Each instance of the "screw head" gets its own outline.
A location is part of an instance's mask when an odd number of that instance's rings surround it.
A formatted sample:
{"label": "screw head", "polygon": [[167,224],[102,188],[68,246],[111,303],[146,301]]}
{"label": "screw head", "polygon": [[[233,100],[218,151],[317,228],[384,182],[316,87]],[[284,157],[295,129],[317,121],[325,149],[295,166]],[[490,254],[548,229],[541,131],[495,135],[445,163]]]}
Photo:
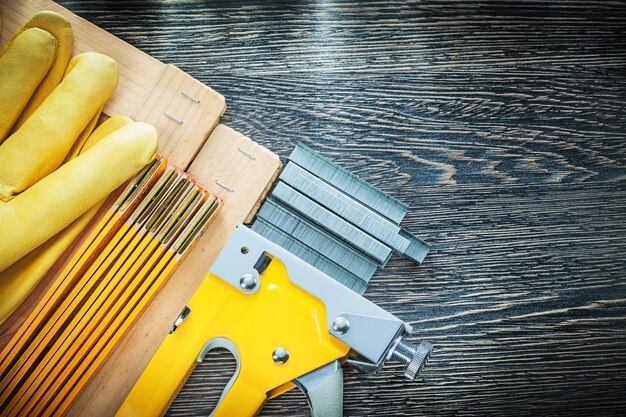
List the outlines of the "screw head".
{"label": "screw head", "polygon": [[254,275],[247,273],[241,277],[240,281],[240,285],[241,289],[247,292],[254,290],[258,283],[258,280]]}
{"label": "screw head", "polygon": [[281,365],[287,362],[289,358],[289,354],[287,350],[284,348],[280,347],[275,349],[272,353],[272,359],[276,364],[280,364]]}
{"label": "screw head", "polygon": [[344,334],[347,333],[350,328],[350,324],[348,320],[344,317],[342,316],[338,316],[333,322],[333,329],[336,333],[340,334]]}
{"label": "screw head", "polygon": [[390,358],[392,358],[399,361],[405,365],[406,367],[404,375],[407,379],[414,380],[419,375],[422,370],[427,364],[433,348],[431,343],[423,340],[417,348],[411,344],[400,340]]}

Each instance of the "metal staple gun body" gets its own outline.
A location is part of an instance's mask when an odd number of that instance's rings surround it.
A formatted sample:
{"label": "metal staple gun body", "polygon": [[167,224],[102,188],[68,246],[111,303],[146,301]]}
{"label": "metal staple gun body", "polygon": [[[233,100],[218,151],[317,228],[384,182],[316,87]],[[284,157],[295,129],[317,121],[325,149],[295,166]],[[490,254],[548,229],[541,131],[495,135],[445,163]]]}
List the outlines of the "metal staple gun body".
{"label": "metal staple gun body", "polygon": [[158,416],[163,414],[194,367],[194,361],[201,362],[209,351],[219,348],[228,349],[236,359],[236,370],[224,390],[212,416],[252,416],[258,413],[266,401],[297,386],[306,394],[314,417],[342,415],[343,392],[342,363],[347,362],[367,372],[376,372],[388,359],[398,360],[407,366],[405,376],[413,380],[429,357],[431,344],[424,341],[416,348],[401,339],[412,332],[411,326],[349,289],[281,247],[241,224],[221,252],[204,281],[191,300],[182,320],[181,316],[118,412],[117,416]]}

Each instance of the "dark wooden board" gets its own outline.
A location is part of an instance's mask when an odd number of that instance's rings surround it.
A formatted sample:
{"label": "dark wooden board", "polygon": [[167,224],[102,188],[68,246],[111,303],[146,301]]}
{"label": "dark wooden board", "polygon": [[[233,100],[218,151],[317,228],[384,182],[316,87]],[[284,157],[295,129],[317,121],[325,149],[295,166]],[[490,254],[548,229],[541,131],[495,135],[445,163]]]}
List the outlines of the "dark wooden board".
{"label": "dark wooden board", "polygon": [[[413,324],[420,335],[434,342],[436,350],[422,382],[405,383],[398,367],[388,367],[377,377],[346,371],[345,414],[349,416],[380,415],[626,415],[626,10],[623,2],[467,2],[431,1],[322,2],[100,1],[63,1],[59,3],[164,62],[174,64],[224,95],[229,106],[222,121],[285,157],[296,140],[302,140],[412,206],[404,225],[433,244],[432,253],[421,268],[397,258],[373,278],[366,297]],[[215,400],[228,370],[212,361],[199,367],[170,410],[168,415],[207,415],[207,404]],[[308,416],[303,395],[292,392],[268,403],[261,415]]]}

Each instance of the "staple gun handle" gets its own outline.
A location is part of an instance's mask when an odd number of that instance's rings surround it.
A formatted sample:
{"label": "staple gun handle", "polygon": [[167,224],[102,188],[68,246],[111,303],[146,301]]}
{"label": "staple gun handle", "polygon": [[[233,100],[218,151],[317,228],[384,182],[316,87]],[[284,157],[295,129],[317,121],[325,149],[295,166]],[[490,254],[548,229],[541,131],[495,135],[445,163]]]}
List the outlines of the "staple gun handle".
{"label": "staple gun handle", "polygon": [[210,416],[213,417],[231,417],[235,416],[248,417],[256,416],[262,408],[267,399],[266,393],[262,392],[255,386],[240,378],[234,382],[227,392],[225,389],[223,396]]}
{"label": "staple gun handle", "polygon": [[343,417],[343,373],[340,362],[336,360],[293,381],[296,386],[306,395],[309,405],[311,409],[312,417]]}
{"label": "staple gun handle", "polygon": [[263,406],[267,399],[266,393],[258,390],[253,381],[249,381],[246,377],[245,373],[241,373],[241,360],[237,349],[233,342],[224,338],[214,338],[207,343],[200,353],[197,360],[201,362],[208,352],[214,349],[223,348],[232,353],[236,361],[236,369],[233,375],[225,387],[217,404],[210,417],[255,416]]}

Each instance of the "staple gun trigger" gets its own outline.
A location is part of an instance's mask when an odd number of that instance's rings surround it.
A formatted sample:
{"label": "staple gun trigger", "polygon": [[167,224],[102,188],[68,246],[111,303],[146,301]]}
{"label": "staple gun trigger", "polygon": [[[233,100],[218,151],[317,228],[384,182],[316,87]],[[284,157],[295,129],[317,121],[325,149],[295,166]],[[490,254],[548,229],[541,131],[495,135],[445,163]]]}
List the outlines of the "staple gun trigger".
{"label": "staple gun trigger", "polygon": [[228,394],[239,375],[241,368],[241,363],[238,351],[234,343],[228,339],[220,337],[218,337],[208,341],[199,354],[197,358],[197,362],[201,363],[210,350],[221,348],[228,350],[233,356],[236,362],[236,367],[235,371],[224,388],[215,408],[209,417],[213,417]]}
{"label": "staple gun trigger", "polygon": [[292,381],[306,396],[313,417],[343,417],[343,372],[340,361],[336,360],[328,364],[296,379]]}

